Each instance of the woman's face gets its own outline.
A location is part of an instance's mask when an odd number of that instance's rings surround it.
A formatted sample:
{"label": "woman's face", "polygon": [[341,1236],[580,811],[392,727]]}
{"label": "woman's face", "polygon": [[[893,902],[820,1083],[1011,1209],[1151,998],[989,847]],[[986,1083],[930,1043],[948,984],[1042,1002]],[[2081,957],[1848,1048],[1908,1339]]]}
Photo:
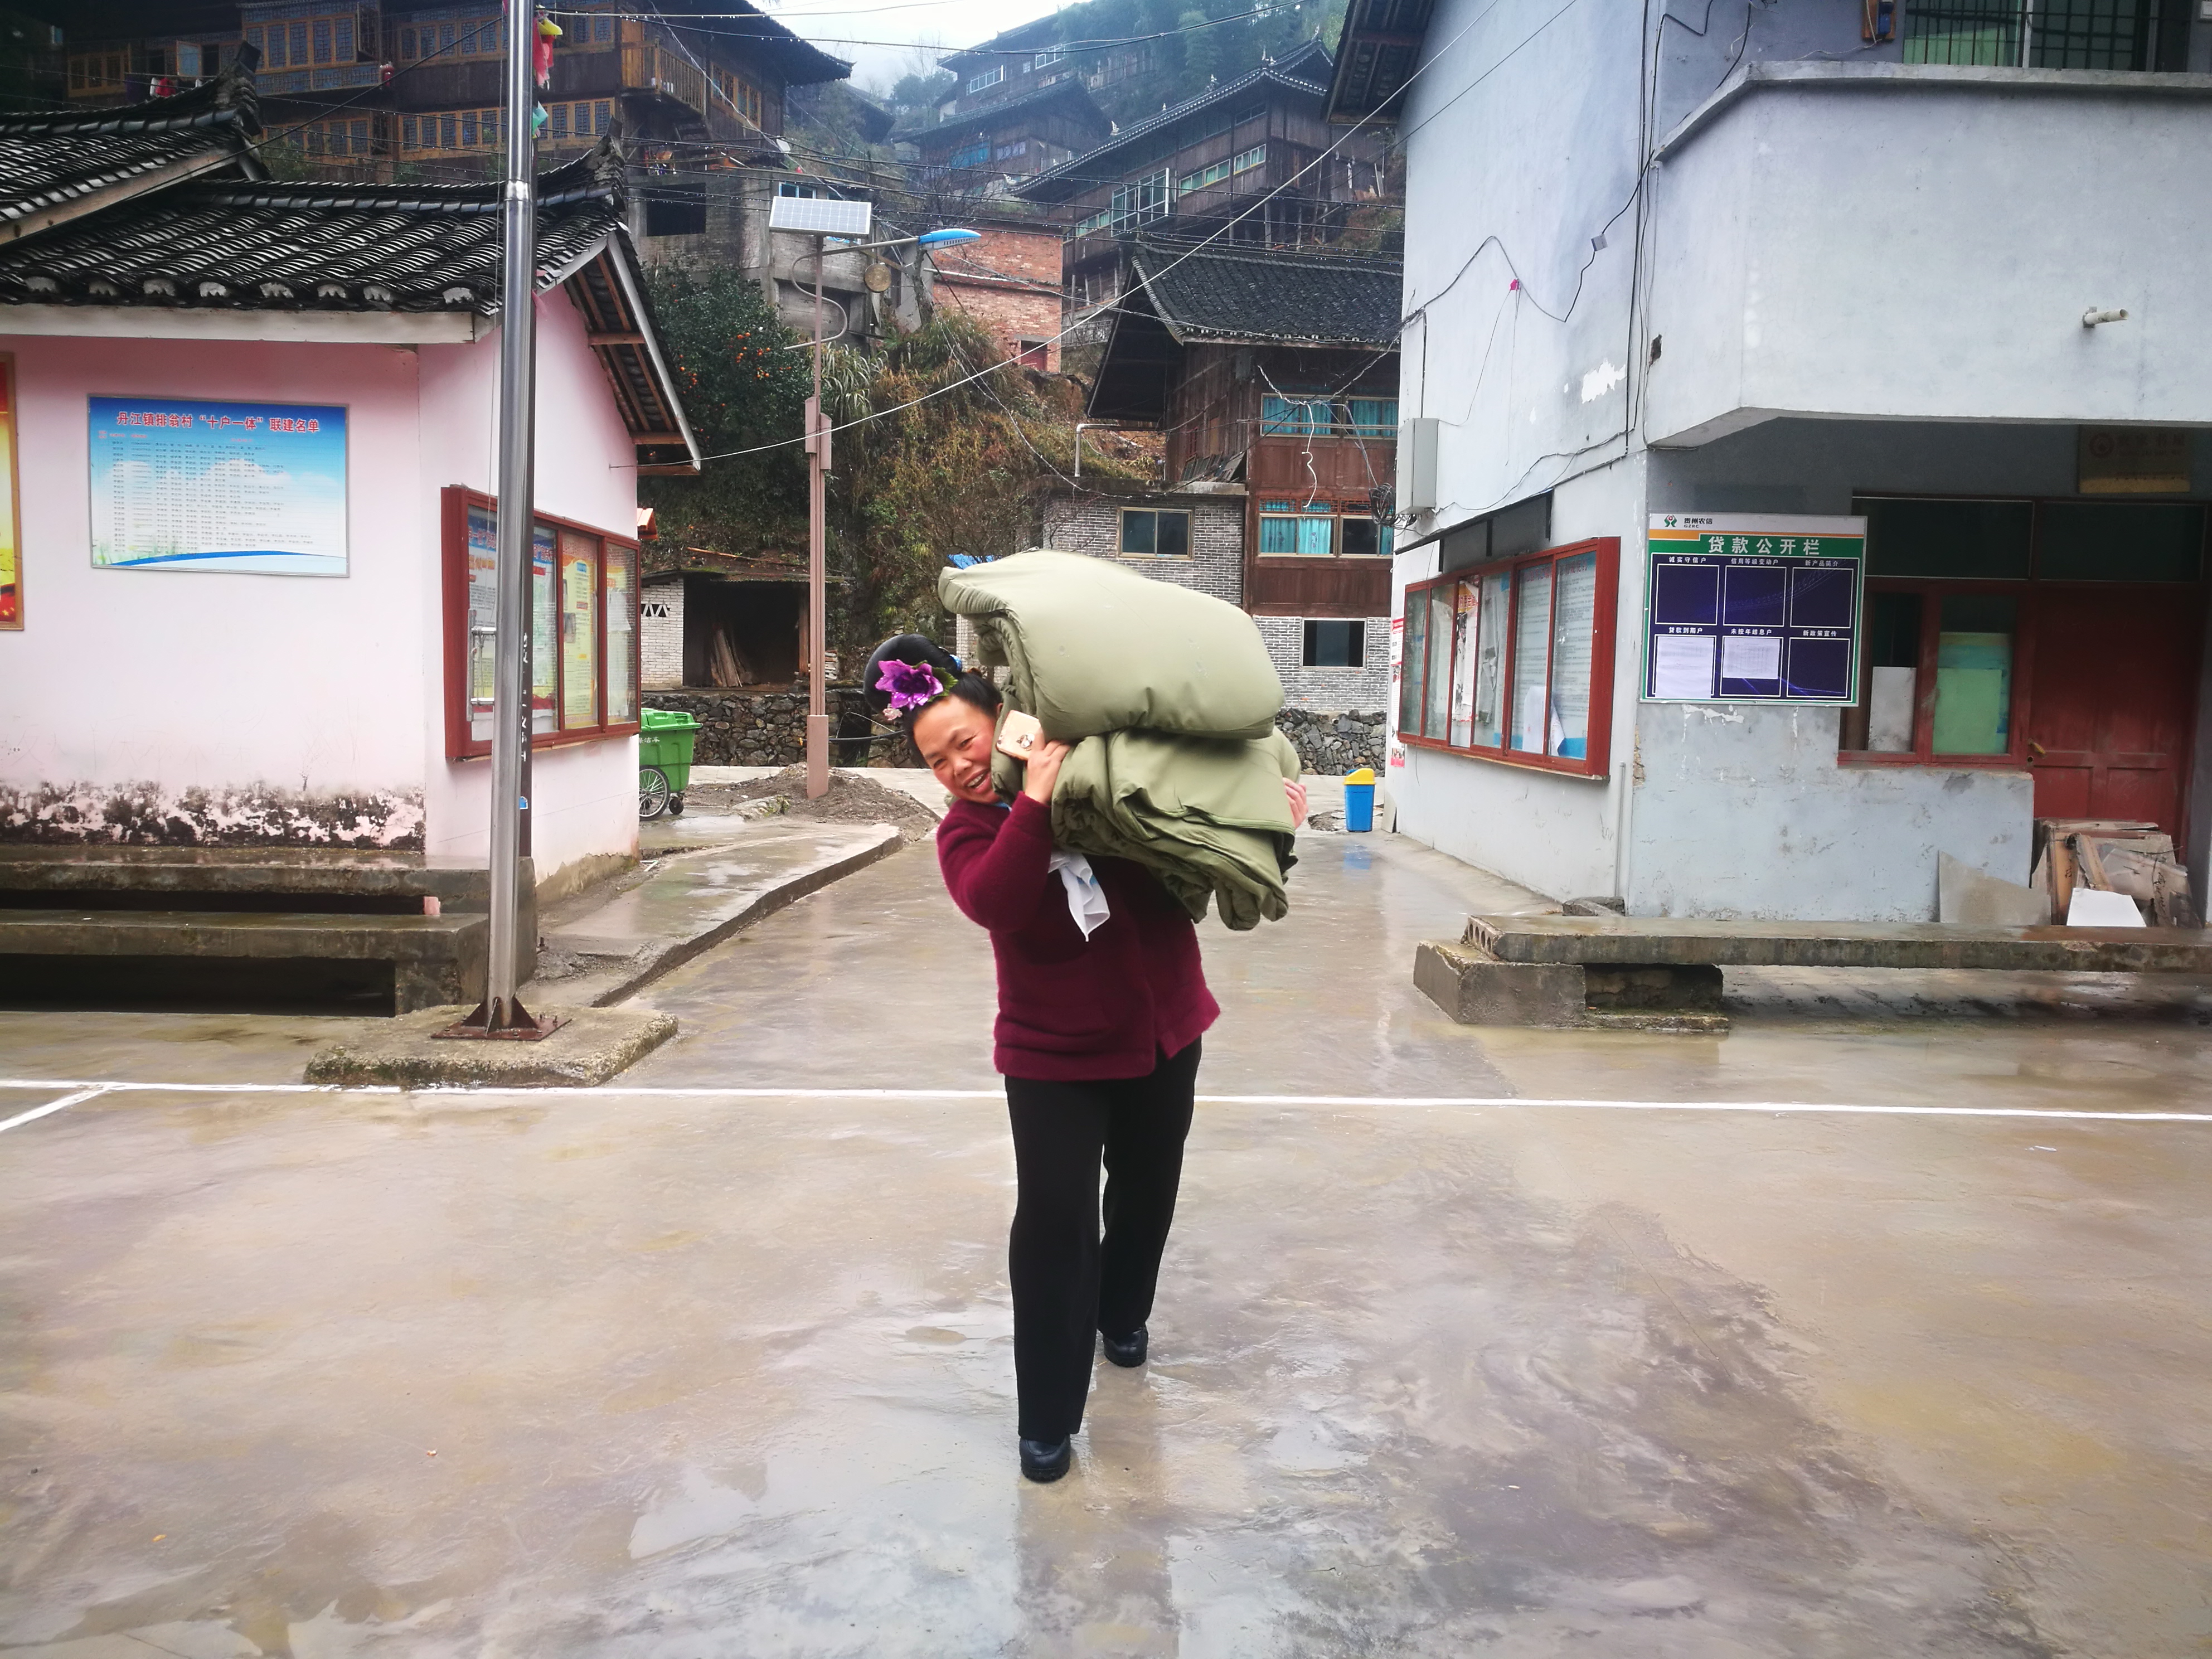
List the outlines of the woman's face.
{"label": "woman's face", "polygon": [[993,804],[998,799],[991,775],[995,722],[989,714],[959,697],[946,696],[934,702],[910,717],[911,737],[920,754],[941,784],[957,798],[980,804]]}

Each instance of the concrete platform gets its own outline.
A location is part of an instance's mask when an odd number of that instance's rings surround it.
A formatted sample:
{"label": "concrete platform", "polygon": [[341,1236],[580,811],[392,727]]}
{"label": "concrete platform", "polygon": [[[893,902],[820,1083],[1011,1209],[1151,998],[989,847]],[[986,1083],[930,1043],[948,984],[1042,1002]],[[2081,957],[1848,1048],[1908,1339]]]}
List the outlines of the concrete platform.
{"label": "concrete platform", "polygon": [[818,824],[770,819],[733,826],[698,851],[664,857],[611,897],[550,915],[543,934],[545,954],[530,993],[570,1006],[601,1007],[611,1005],[759,920],[898,850],[902,838],[893,826]]}
{"label": "concrete platform", "polygon": [[434,1035],[470,1014],[472,1005],[454,1005],[416,1012],[318,1052],[305,1068],[304,1081],[326,1085],[394,1085],[408,1088],[574,1086],[605,1084],[678,1033],[675,1018],[647,1010],[535,1007],[535,1015],[562,1014],[568,1022],[549,1036],[537,1041],[440,1039]]}
{"label": "concrete platform", "polygon": [[2079,972],[2212,973],[2212,931],[2160,927],[1974,927],[1953,924],[1734,921],[1643,917],[1542,915],[1473,915],[1468,920],[1465,939],[1501,962],[1517,963],[1659,964]]}
{"label": "concrete platform", "polygon": [[[0,1115],[74,1103],[0,1134],[0,1645],[15,1659],[742,1656],[1538,1659],[2201,1659],[2212,1636],[2212,1013],[2178,975],[2138,982],[2172,1002],[2162,1024],[2055,1006],[2083,976],[1970,975],[1743,969],[1725,1038],[1456,1026],[1407,981],[1413,946],[1498,904],[1474,874],[1393,837],[1302,836],[1290,918],[1246,935],[1201,931],[1222,1020],[1207,1036],[1200,1105],[1146,1369],[1100,1367],[1071,1477],[1037,1489],[1015,1474],[1005,1231],[1014,1198],[1003,1099],[989,1062],[989,942],[954,912],[923,848],[872,866],[664,976],[642,996],[684,1027],[604,1092],[297,1093],[303,1020],[0,1014]],[[1923,1013],[1939,984],[2021,1003],[2005,1020]],[[1806,1016],[1808,981],[1853,1000],[1849,1017]]]}
{"label": "concrete platform", "polygon": [[483,915],[447,915],[152,910],[0,908],[0,958],[166,958],[260,962],[283,961],[391,963],[395,1012],[403,1012],[454,1000],[483,976],[488,918]]}

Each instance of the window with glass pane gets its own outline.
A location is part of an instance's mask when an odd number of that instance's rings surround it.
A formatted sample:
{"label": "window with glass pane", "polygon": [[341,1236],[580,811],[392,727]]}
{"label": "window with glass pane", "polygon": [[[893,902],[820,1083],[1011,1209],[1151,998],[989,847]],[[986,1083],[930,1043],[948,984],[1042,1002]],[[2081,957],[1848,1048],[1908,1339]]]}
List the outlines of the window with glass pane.
{"label": "window with glass pane", "polygon": [[1330,426],[1329,405],[1325,399],[1308,399],[1268,394],[1262,397],[1261,428],[1263,435],[1313,435],[1328,433]]}
{"label": "window with glass pane", "polygon": [[1398,401],[1395,398],[1355,398],[1348,403],[1352,435],[1371,437],[1395,437],[1398,425]]}
{"label": "window with glass pane", "polygon": [[1467,747],[1471,740],[1477,644],[1476,629],[1480,582],[1477,580],[1455,585],[1454,644],[1451,678],[1450,720],[1448,739],[1455,747]]}
{"label": "window with glass pane", "polygon": [[1481,577],[1477,618],[1469,746],[1495,749],[1503,745],[1504,678],[1513,579],[1511,571],[1500,571]]}
{"label": "window with glass pane", "polygon": [[1426,662],[1427,627],[1429,607],[1425,592],[1414,588],[1407,592],[1402,628],[1399,729],[1404,734],[1420,735]]}
{"label": "window with glass pane", "polygon": [[1405,627],[1425,635],[1430,647],[1419,697],[1406,696],[1401,734],[1425,744],[1589,777],[1605,775],[1618,543],[1608,539],[1553,552],[1504,559],[1473,573],[1443,576],[1407,589]]}
{"label": "window with glass pane", "polygon": [[1297,555],[1308,556],[1330,556],[1334,551],[1334,543],[1335,521],[1333,515],[1309,514],[1297,519]]}
{"label": "window with glass pane", "polygon": [[606,647],[605,659],[606,721],[610,726],[627,723],[637,718],[638,694],[637,616],[635,553],[627,547],[608,543],[604,550],[604,577]]}
{"label": "window with glass pane", "polygon": [[1593,667],[1588,645],[1594,630],[1595,604],[1595,556],[1585,554],[1559,561],[1554,567],[1549,708],[1550,729],[1546,752],[1557,757],[1578,759],[1587,755]]}
{"label": "window with glass pane", "polygon": [[534,526],[533,550],[532,675],[532,732],[551,732],[557,730],[557,696],[559,676],[555,532],[545,525]]}
{"label": "window with glass pane", "polygon": [[1552,572],[1547,566],[1527,571],[1518,599],[1513,641],[1510,749],[1519,752],[1549,753],[1547,674],[1552,609]]}
{"label": "window with glass pane", "polygon": [[2001,755],[2008,751],[2013,658],[2019,599],[2009,594],[1950,593],[1940,599],[1932,748],[1937,755]]}
{"label": "window with glass pane", "polygon": [[1453,645],[1455,641],[1455,584],[1441,584],[1428,589],[1429,618],[1426,631],[1431,646],[1425,695],[1424,734],[1439,738],[1448,738]]}
{"label": "window with glass pane", "polygon": [[598,544],[595,540],[565,530],[560,536],[560,551],[562,726],[566,729],[599,725],[598,673],[599,654]]}
{"label": "window with glass pane", "polygon": [[1309,667],[1361,667],[1364,659],[1364,626],[1361,620],[1307,619],[1304,624],[1304,648],[1301,665]]}
{"label": "window with glass pane", "polygon": [[468,507],[466,526],[467,604],[465,660],[466,665],[468,726],[471,738],[488,743],[492,735],[495,687],[495,640],[496,596],[496,527],[490,510],[473,504]]}

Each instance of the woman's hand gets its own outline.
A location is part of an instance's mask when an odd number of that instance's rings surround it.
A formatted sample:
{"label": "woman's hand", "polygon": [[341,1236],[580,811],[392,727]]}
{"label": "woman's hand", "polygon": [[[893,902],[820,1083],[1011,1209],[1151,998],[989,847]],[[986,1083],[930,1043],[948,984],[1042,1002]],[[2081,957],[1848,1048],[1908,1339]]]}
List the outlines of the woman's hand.
{"label": "woman's hand", "polygon": [[1041,737],[1025,762],[1023,794],[1042,805],[1049,805],[1062,763],[1072,751],[1072,745]]}
{"label": "woman's hand", "polygon": [[1294,829],[1304,827],[1307,818],[1307,790],[1301,779],[1285,779],[1284,785],[1292,817]]}

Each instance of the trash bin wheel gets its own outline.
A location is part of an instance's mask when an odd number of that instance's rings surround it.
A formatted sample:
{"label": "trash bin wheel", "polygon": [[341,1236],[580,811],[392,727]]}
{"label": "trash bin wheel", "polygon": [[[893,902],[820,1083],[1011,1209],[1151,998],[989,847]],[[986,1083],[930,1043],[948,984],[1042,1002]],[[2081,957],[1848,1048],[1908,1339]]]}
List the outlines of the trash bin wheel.
{"label": "trash bin wheel", "polygon": [[684,799],[681,793],[673,793],[669,796],[667,802],[667,811],[671,816],[680,816],[684,809]]}
{"label": "trash bin wheel", "polygon": [[639,817],[641,820],[650,820],[659,817],[668,808],[671,799],[670,785],[665,774],[658,767],[647,766],[641,769],[639,775]]}

